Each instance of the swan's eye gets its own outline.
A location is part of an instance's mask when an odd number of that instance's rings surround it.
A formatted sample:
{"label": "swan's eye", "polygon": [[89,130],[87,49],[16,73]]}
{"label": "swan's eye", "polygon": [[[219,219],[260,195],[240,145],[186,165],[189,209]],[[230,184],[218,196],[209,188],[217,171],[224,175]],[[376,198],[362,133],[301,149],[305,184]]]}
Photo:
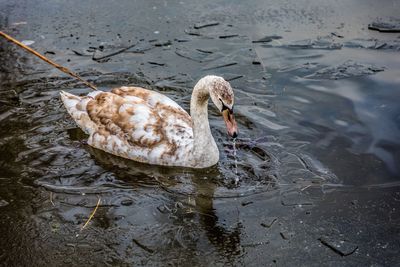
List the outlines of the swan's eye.
{"label": "swan's eye", "polygon": [[221,113],[222,112],[226,109],[228,109],[228,107],[226,107],[226,106],[222,100],[221,99],[220,97],[219,99],[222,105]]}

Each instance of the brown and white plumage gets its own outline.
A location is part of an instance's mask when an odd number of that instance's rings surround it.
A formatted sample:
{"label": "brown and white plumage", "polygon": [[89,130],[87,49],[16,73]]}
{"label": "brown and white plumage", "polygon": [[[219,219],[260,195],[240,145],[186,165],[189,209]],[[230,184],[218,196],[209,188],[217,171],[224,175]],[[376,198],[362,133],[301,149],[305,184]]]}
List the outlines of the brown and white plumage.
{"label": "brown and white plumage", "polygon": [[61,98],[66,108],[77,124],[83,131],[89,135],[88,144],[94,147],[115,155],[145,163],[160,165],[192,167],[199,168],[206,167],[216,164],[219,158],[219,153],[209,127],[207,113],[207,106],[209,95],[221,111],[228,109],[231,115],[231,123],[236,135],[236,124],[232,115],[233,99],[233,92],[228,82],[217,76],[206,76],[197,83],[193,91],[191,102],[191,116],[175,102],[166,96],[153,91],[137,87],[127,87],[115,88],[110,92],[94,91],[85,96],[78,96],[61,91]]}

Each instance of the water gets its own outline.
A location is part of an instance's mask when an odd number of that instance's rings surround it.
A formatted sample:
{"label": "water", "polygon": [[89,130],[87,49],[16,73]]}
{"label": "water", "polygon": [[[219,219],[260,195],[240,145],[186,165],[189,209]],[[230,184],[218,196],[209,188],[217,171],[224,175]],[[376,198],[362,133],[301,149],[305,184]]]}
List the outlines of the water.
{"label": "water", "polygon": [[237,164],[237,159],[236,155],[237,157],[236,142],[236,138],[234,138],[233,141],[233,154],[235,166],[234,170],[236,175],[235,180],[235,184],[237,184],[239,181],[239,177],[237,175],[238,175]]}
{"label": "water", "polygon": [[[371,37],[398,45],[398,34],[383,34],[367,30],[365,26],[377,17],[397,16],[397,2],[388,0],[384,7],[373,1],[354,1],[340,1],[335,7],[331,2],[288,1],[280,3],[256,1],[251,5],[240,1],[195,3],[146,1],[140,4],[129,1],[111,5],[105,1],[84,3],[32,1],[12,4],[0,1],[0,27],[20,40],[34,40],[33,47],[53,59],[79,73],[103,90],[124,85],[139,85],[164,93],[188,110],[191,90],[198,79],[207,74],[221,75],[230,81],[235,93],[235,113],[240,135],[236,140],[229,140],[220,113],[210,105],[210,126],[221,153],[219,165],[203,170],[150,166],[118,158],[87,146],[85,133],[78,129],[63,107],[58,94],[61,89],[77,94],[91,91],[8,43],[1,41],[0,132],[0,262],[6,265],[142,265],[217,266],[234,265],[261,266],[274,264],[294,265],[311,263],[392,265],[397,262],[398,241],[398,207],[400,129],[399,88],[400,60],[398,48],[370,49]],[[341,258],[317,240],[322,235],[344,238],[358,245],[359,249],[351,256]],[[94,48],[97,58],[118,51],[135,43],[133,48],[100,62],[92,60]],[[190,26],[203,21],[218,21],[219,25],[196,30]],[[267,43],[250,42],[273,34],[283,38]],[[101,203],[90,223],[81,231],[82,227],[96,206],[99,197]],[[344,38],[334,37],[331,32],[342,34]],[[355,42],[366,48],[355,47]]]}

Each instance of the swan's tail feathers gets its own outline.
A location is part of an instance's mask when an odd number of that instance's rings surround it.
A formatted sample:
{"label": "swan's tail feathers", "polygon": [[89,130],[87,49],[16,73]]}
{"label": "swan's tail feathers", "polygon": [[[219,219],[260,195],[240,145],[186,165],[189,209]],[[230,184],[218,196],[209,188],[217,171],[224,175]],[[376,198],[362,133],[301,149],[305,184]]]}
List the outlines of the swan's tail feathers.
{"label": "swan's tail feathers", "polygon": [[75,121],[78,126],[87,134],[91,134],[93,132],[97,130],[97,126],[90,118],[86,110],[87,103],[93,98],[84,96],[82,97],[74,95],[64,91],[60,91],[61,98],[63,103],[68,112]]}

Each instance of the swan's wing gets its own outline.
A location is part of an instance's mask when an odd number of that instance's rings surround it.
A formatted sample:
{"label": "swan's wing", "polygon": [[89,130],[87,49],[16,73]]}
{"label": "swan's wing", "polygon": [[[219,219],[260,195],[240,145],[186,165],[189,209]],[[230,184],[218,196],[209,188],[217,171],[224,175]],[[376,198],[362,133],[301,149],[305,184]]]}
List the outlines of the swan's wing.
{"label": "swan's wing", "polygon": [[127,99],[132,97],[139,98],[143,100],[151,107],[155,108],[157,105],[162,104],[166,106],[169,106],[182,112],[187,114],[188,120],[190,117],[184,109],[174,101],[168,97],[160,93],[150,90],[139,87],[120,87],[118,88],[114,88],[111,92]]}
{"label": "swan's wing", "polygon": [[[183,165],[188,159],[193,143],[192,123],[189,115],[174,102],[165,96],[151,95],[142,98],[138,95],[122,94],[115,93],[116,89],[111,93],[104,92],[96,95],[94,99],[88,101],[86,107],[87,113],[91,121],[96,125],[96,129],[90,133],[88,143],[92,146],[113,154],[138,161],[154,164],[167,165]],[[165,100],[166,97],[169,101]]]}
{"label": "swan's wing", "polygon": [[168,97],[160,93],[139,87],[121,87],[112,89],[112,93],[122,97],[126,100],[138,101],[138,98],[144,101],[147,105],[163,119],[165,123],[164,125],[167,137],[171,139],[172,138],[177,138],[182,139],[182,136],[176,134],[177,132],[183,134],[182,128],[188,128],[190,131],[190,136],[183,136],[184,141],[192,138],[192,128],[193,124],[190,115],[179,105],[174,101]]}

